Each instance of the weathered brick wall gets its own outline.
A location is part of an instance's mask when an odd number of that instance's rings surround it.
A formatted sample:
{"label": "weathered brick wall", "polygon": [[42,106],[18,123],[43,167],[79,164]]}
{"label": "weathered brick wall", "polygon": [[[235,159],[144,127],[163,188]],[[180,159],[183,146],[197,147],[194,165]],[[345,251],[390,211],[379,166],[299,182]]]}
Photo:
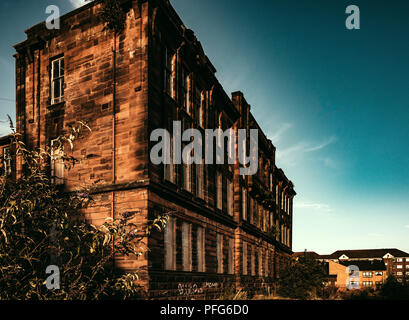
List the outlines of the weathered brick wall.
{"label": "weathered brick wall", "polygon": [[[239,91],[229,98],[215,76],[215,70],[192,31],[186,28],[167,1],[158,0],[142,1],[123,0],[126,16],[126,27],[123,33],[114,38],[113,32],[105,29],[98,17],[101,5],[96,1],[62,17],[61,31],[49,32],[42,24],[29,29],[27,41],[16,46],[17,129],[23,134],[28,146],[45,148],[53,138],[68,131],[69,127],[79,121],[86,121],[92,129],[76,142],[73,156],[82,160],[65,177],[65,187],[69,190],[92,185],[94,201],[84,213],[89,222],[99,225],[108,217],[117,216],[126,211],[141,211],[135,218],[136,223],[144,224],[161,214],[171,212],[177,219],[176,238],[177,250],[175,271],[164,271],[164,234],[156,231],[146,240],[149,251],[140,259],[117,257],[117,264],[126,270],[143,269],[141,282],[153,297],[191,298],[220,296],[231,285],[253,292],[260,291],[262,287],[273,283],[291,251],[291,246],[284,245],[261,229],[264,217],[254,214],[254,221],[244,221],[242,215],[242,188],[246,188],[252,196],[259,197],[270,187],[269,172],[274,173],[274,185],[279,184],[280,189],[293,196],[292,184],[275,165],[275,148],[262,132],[250,111],[250,107]],[[243,178],[239,174],[239,165],[233,166],[233,215],[227,213],[227,191],[224,187],[222,210],[216,208],[216,169],[222,173],[225,185],[230,169],[228,165],[206,166],[204,170],[204,197],[200,200],[195,192],[195,171],[192,175],[192,193],[182,188],[183,176],[182,166],[176,167],[174,184],[164,180],[164,169],[162,165],[153,165],[149,160],[149,152],[153,144],[149,142],[150,133],[157,128],[171,128],[173,119],[182,121],[184,128],[197,126],[197,120],[181,108],[181,67],[188,68],[194,75],[190,89],[198,85],[204,94],[205,128],[215,128],[220,124],[223,129],[255,128],[260,130],[260,170],[256,177]],[[242,276],[241,248],[243,240],[265,251],[256,251],[258,255],[269,250],[269,267],[272,275]],[[65,64],[65,90],[63,103],[50,105],[50,63],[53,58],[64,55]],[[181,257],[181,222],[192,224],[192,272],[183,272]],[[175,68],[173,72],[173,98],[164,92],[164,48],[172,49],[175,54]],[[206,272],[197,273],[196,242],[198,225],[205,229],[205,250]],[[278,197],[272,209],[274,222],[292,228],[292,215],[282,212]],[[217,274],[217,234],[224,234],[223,267],[225,274]],[[227,275],[228,239],[234,239],[234,274]],[[255,268],[259,270],[257,257]],[[189,101],[193,103],[193,93]]]}

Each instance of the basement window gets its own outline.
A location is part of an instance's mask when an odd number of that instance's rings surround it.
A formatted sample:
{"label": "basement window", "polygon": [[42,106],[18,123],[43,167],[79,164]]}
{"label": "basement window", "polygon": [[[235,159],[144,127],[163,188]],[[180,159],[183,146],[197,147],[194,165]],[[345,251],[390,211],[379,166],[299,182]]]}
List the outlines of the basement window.
{"label": "basement window", "polygon": [[243,275],[247,275],[247,267],[248,269],[247,262],[247,243],[243,242],[243,254],[242,258],[243,260],[242,262],[243,266],[242,273]]}
{"label": "basement window", "polygon": [[164,232],[164,236],[165,266],[165,270],[176,270],[176,219],[172,217],[170,217],[166,225]]}
{"label": "basement window", "polygon": [[221,234],[217,234],[217,273],[221,273],[220,274],[224,272],[223,267],[223,235]]}
{"label": "basement window", "polygon": [[62,102],[64,99],[64,59],[65,58],[62,57],[55,59],[51,62],[51,104],[56,104]]}
{"label": "basement window", "polygon": [[51,182],[56,185],[60,185],[64,184],[64,170],[65,168],[63,159],[64,153],[62,147],[57,140],[52,140],[51,143]]}
{"label": "basement window", "polygon": [[198,227],[197,230],[197,266],[198,264],[197,271],[200,272],[205,272],[205,229],[202,227]]}
{"label": "basement window", "polygon": [[183,270],[186,271],[192,271],[192,245],[191,247],[192,240],[191,242],[192,236],[192,228],[191,224],[183,222],[182,227],[182,248],[183,266]]}

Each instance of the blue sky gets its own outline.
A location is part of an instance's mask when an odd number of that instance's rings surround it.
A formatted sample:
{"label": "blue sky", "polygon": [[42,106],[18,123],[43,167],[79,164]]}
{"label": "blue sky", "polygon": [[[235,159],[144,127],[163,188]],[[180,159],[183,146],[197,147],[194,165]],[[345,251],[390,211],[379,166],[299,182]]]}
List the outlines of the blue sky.
{"label": "blue sky", "polygon": [[[217,74],[227,93],[241,89],[252,106],[252,111],[261,126],[277,147],[277,163],[294,183],[298,194],[295,200],[294,217],[294,250],[313,250],[323,254],[340,249],[351,249],[395,247],[409,252],[409,33],[409,2],[394,0],[330,0],[262,0],[252,2],[240,0],[170,0],[186,26],[194,30],[209,57],[218,70]],[[81,4],[81,0],[15,1],[2,0],[0,4],[0,26],[3,31],[0,41],[0,120],[5,120],[7,114],[14,116],[14,102],[3,99],[14,100],[14,65],[12,45],[25,39],[24,29],[46,19],[45,9],[50,3],[60,6],[62,12],[66,12]],[[345,26],[345,8],[351,4],[358,5],[361,13],[361,30],[347,30]],[[5,124],[0,122],[0,133],[4,133]]]}

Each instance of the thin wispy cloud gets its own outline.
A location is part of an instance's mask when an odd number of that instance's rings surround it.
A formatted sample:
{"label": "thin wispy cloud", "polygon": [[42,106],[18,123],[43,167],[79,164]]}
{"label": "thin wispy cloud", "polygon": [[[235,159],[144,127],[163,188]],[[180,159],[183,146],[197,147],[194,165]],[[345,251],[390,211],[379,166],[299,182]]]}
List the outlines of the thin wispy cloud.
{"label": "thin wispy cloud", "polygon": [[320,150],[328,146],[333,143],[337,140],[335,136],[331,136],[328,140],[320,144],[306,149],[305,151],[308,152],[312,152]]}
{"label": "thin wispy cloud", "polygon": [[75,8],[78,8],[86,4],[87,4],[93,0],[69,0],[70,4]]}
{"label": "thin wispy cloud", "polygon": [[316,211],[324,212],[325,213],[329,213],[334,211],[329,205],[321,203],[314,203],[300,202],[302,203],[298,203],[294,204],[294,207],[302,209],[312,209]]}
{"label": "thin wispy cloud", "polygon": [[271,135],[269,135],[270,139],[271,140],[273,144],[277,144],[280,140],[283,134],[294,125],[290,124],[292,123],[285,123],[280,126],[280,127],[276,132]]}
{"label": "thin wispy cloud", "polygon": [[[337,141],[336,136],[331,136],[326,140],[318,144],[314,144],[303,141],[299,143],[288,148],[277,151],[277,160],[281,163],[285,164],[287,166],[294,166],[299,159],[304,159],[303,154],[316,152],[323,149]],[[327,157],[322,159],[325,165],[329,167],[333,167],[336,165],[335,161],[330,158],[331,157]]]}

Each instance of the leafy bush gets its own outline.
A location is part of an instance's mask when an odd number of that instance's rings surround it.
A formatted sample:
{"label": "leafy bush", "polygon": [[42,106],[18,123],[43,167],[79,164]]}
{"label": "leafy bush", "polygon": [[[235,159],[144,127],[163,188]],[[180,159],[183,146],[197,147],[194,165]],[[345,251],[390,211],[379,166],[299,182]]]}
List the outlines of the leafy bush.
{"label": "leafy bush", "polygon": [[284,297],[299,299],[308,299],[315,295],[318,289],[322,289],[325,281],[327,277],[325,269],[321,263],[309,257],[301,257],[297,260],[292,260],[289,265],[280,272],[280,277],[278,283],[278,294]]}
{"label": "leafy bush", "polygon": [[[168,217],[159,217],[148,226],[137,226],[132,221],[137,211],[123,213],[120,219],[107,219],[102,226],[97,228],[86,221],[81,212],[92,202],[91,189],[87,189],[69,193],[63,191],[57,186],[53,184],[47,170],[51,157],[59,156],[53,160],[63,161],[67,169],[79,162],[65,153],[66,145],[73,149],[74,141],[80,137],[86,125],[80,122],[68,135],[59,137],[55,149],[31,151],[21,140],[18,134],[14,133],[14,144],[17,157],[25,164],[25,174],[17,180],[7,179],[0,184],[0,299],[83,299],[126,298],[137,297],[141,291],[137,284],[138,272],[125,274],[114,267],[114,254],[138,258],[146,249],[143,244],[143,238],[155,229],[162,230],[166,223]],[[48,290],[46,286],[46,268],[51,265],[57,265],[60,271],[60,289]]]}

